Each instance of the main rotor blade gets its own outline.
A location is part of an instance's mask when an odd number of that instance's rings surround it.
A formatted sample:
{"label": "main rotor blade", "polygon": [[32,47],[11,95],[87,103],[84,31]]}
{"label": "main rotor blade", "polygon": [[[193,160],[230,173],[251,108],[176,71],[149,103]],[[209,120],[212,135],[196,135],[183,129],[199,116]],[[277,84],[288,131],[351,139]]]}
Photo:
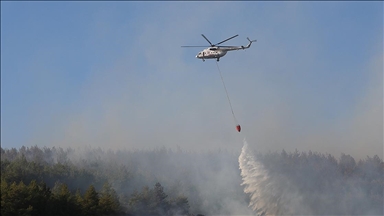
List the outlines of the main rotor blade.
{"label": "main rotor blade", "polygon": [[206,46],[180,46],[183,47],[208,47]]}
{"label": "main rotor blade", "polygon": [[233,36],[216,44],[214,46],[218,45],[225,42],[238,36],[239,35],[234,35],[236,36]]}
{"label": "main rotor blade", "polygon": [[215,46],[202,34],[201,34],[208,42],[211,46]]}

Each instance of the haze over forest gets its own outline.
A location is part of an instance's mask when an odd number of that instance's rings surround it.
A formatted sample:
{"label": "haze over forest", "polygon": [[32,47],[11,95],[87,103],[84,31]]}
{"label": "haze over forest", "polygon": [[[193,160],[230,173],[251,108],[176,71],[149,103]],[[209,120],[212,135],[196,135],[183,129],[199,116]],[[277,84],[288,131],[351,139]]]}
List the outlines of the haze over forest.
{"label": "haze over forest", "polygon": [[[71,210],[71,214],[101,215],[99,211],[106,208],[101,201],[94,201],[93,208],[89,206],[89,192],[91,184],[104,200],[105,183],[113,190],[115,206],[104,214],[145,215],[195,215],[199,214],[210,215],[364,215],[383,215],[384,163],[377,155],[356,161],[351,155],[342,154],[339,158],[315,152],[278,152],[263,154],[251,150],[245,140],[240,156],[227,151],[218,151],[198,153],[172,150],[164,148],[130,151],[126,150],[104,151],[99,148],[93,148],[80,150],[56,148],[23,147],[19,149],[1,149],[2,215],[8,215],[14,208],[22,212],[52,214],[53,209],[47,209],[41,203],[10,200],[20,200],[22,190],[15,185],[21,181],[26,185],[34,181],[46,184],[52,191],[50,198],[41,202],[59,202],[60,198],[61,184],[65,184],[72,193],[64,204],[56,204],[58,210],[63,205],[71,204],[78,207]],[[151,198],[152,190],[160,192],[162,199]],[[34,207],[28,210],[30,203]],[[70,211],[64,209],[61,213]]]}

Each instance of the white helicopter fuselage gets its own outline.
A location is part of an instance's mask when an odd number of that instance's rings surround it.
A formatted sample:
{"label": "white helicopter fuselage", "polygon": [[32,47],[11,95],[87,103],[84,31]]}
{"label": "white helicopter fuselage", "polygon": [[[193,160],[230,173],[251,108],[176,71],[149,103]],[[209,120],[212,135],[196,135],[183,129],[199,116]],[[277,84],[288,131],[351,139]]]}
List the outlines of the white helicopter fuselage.
{"label": "white helicopter fuselage", "polygon": [[196,57],[196,58],[201,59],[217,59],[226,55],[227,51],[227,50],[220,49],[215,47],[211,47],[213,48],[209,48],[205,49],[197,54]]}

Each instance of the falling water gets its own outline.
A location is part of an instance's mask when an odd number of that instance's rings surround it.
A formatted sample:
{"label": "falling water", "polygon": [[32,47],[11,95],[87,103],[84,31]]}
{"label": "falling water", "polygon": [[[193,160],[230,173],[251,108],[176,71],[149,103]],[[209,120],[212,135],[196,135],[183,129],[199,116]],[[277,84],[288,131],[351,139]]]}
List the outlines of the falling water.
{"label": "falling water", "polygon": [[271,175],[265,168],[262,163],[258,161],[249,148],[247,141],[244,139],[244,144],[239,159],[239,167],[241,171],[242,182],[242,186],[244,186],[244,192],[250,195],[249,207],[258,215],[288,215],[297,214],[298,212],[305,213],[310,213],[306,207],[302,205],[302,198],[297,191],[283,176],[277,175]]}
{"label": "falling water", "polygon": [[244,186],[244,192],[250,195],[250,201],[249,206],[257,213],[262,215],[265,214],[270,215],[270,212],[268,212],[268,203],[265,199],[265,194],[268,186],[270,189],[269,177],[267,172],[264,168],[262,164],[256,160],[254,156],[249,149],[247,141],[244,138],[244,144],[241,153],[239,157],[239,164],[241,172],[242,179],[243,181],[242,185]]}

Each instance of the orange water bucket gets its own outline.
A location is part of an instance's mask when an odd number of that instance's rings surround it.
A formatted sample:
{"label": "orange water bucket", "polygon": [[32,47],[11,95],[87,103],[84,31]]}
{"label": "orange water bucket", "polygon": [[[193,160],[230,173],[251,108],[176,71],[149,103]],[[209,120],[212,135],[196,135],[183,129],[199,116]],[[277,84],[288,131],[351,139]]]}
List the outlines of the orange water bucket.
{"label": "orange water bucket", "polygon": [[239,125],[237,125],[236,128],[239,133],[241,130],[241,126]]}

